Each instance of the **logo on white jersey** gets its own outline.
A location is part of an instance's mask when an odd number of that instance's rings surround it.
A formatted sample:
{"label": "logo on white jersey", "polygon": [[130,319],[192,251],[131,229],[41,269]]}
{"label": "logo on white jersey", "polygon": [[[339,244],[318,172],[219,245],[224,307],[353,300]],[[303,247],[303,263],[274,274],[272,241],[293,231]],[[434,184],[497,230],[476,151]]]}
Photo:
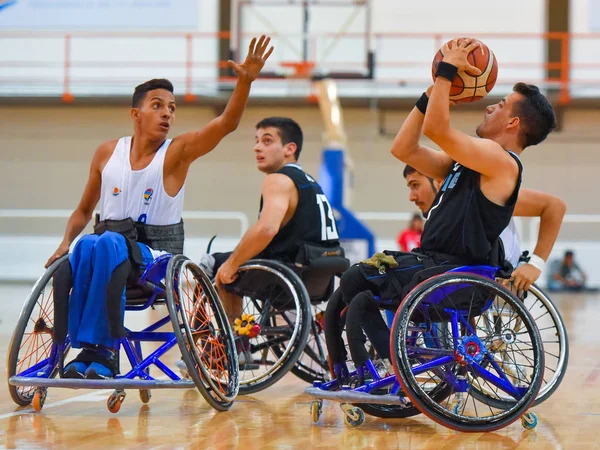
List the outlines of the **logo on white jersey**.
{"label": "logo on white jersey", "polygon": [[121,192],[121,189],[120,188],[115,186],[113,189],[112,195],[114,196],[118,196]]}
{"label": "logo on white jersey", "polygon": [[148,206],[152,198],[153,193],[153,189],[151,188],[146,189],[146,190],[143,195],[144,199],[144,203]]}

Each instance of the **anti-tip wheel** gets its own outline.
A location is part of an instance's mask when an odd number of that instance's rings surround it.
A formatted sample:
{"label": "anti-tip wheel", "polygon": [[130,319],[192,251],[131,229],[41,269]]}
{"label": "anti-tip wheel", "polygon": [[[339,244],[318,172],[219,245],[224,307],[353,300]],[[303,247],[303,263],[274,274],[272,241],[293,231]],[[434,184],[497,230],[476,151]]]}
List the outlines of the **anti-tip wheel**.
{"label": "anti-tip wheel", "polygon": [[363,424],[365,420],[365,415],[362,409],[358,407],[347,404],[342,404],[341,406],[343,411],[345,415],[344,419],[347,425],[353,427],[357,427]]}
{"label": "anti-tip wheel", "polygon": [[521,420],[522,426],[526,429],[530,430],[536,427],[538,423],[538,418],[536,414],[532,412],[527,412],[522,416]]}
{"label": "anti-tip wheel", "polygon": [[139,392],[140,398],[143,404],[148,404],[152,396],[151,391],[147,389],[141,389]]}
{"label": "anti-tip wheel", "polygon": [[319,422],[318,421],[322,412],[322,401],[314,400],[316,401],[311,402],[310,409],[310,411],[313,423]]}
{"label": "anti-tip wheel", "polygon": [[45,389],[36,389],[32,400],[32,404],[33,408],[36,412],[40,412],[42,409],[44,405],[46,398],[47,394],[47,390]]}
{"label": "anti-tip wheel", "polygon": [[124,391],[115,391],[107,400],[107,407],[109,411],[114,414],[118,412],[124,400],[126,395]]}

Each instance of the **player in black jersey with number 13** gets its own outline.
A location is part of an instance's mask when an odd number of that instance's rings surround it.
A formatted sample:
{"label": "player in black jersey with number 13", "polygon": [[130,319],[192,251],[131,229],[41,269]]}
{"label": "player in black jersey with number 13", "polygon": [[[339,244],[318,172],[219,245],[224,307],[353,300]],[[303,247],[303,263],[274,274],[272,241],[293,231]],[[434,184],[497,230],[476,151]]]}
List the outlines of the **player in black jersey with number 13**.
{"label": "player in black jersey with number 13", "polygon": [[232,283],[236,280],[239,267],[248,260],[254,258],[262,258],[288,263],[294,263],[301,247],[306,243],[332,250],[332,253],[340,253],[338,232],[332,208],[318,183],[308,174],[304,172],[298,162],[303,142],[303,134],[299,125],[290,118],[280,117],[269,117],[257,123],[254,149],[257,166],[260,171],[266,174],[262,187],[259,218],[257,222],[249,228],[233,252],[204,255],[200,263],[210,276],[215,275],[219,293],[231,323],[242,314],[242,299],[220,287]]}

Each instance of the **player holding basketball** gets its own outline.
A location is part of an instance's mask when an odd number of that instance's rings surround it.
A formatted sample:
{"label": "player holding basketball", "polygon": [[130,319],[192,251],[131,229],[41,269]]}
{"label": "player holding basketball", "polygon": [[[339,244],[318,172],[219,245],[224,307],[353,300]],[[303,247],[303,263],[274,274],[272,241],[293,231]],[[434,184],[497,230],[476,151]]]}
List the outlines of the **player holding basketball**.
{"label": "player holding basketball", "polygon": [[[389,358],[389,331],[381,316],[375,296],[391,301],[390,309],[397,307],[402,294],[397,287],[407,287],[415,273],[428,267],[448,265],[496,264],[489,259],[501,233],[508,225],[514,212],[521,182],[522,166],[518,155],[527,147],[541,143],[556,125],[553,108],[537,87],[523,83],[516,84],[512,92],[497,104],[487,107],[484,119],[477,129],[478,138],[471,137],[451,127],[449,117],[451,85],[459,70],[477,74],[482,72],[469,64],[467,56],[480,45],[471,39],[454,40],[452,48],[445,47],[443,61],[439,63],[431,95],[423,94],[403,124],[393,143],[391,154],[431,178],[445,180],[433,204],[422,236],[421,247],[410,253],[386,251],[386,255],[394,260],[395,267],[386,269],[376,262],[356,264],[345,272],[341,281],[341,292],[344,302],[349,305],[346,320],[346,330],[352,359],[357,367],[362,368],[369,357],[364,347],[365,340],[361,324],[381,358]],[[422,132],[443,150],[436,151],[418,143]],[[343,361],[334,361],[334,371],[344,372]],[[335,375],[343,378],[343,372]]]}
{"label": "player holding basketball", "polygon": [[89,179],[79,205],[69,219],[63,241],[47,262],[46,267],[68,252],[71,244],[91,219],[96,204],[100,202],[99,222],[95,228],[95,234],[85,236],[77,242],[67,263],[60,267],[55,277],[56,333],[64,338],[68,327],[71,347],[83,349],[76,358],[65,367],[65,376],[73,378],[111,378],[119,371],[115,350],[119,340],[126,332],[123,326],[126,282],[131,273],[150,263],[162,252],[181,253],[183,249],[183,230],[182,215],[185,180],[191,163],[214,149],[224,137],[236,129],[245,108],[252,85],[274,48],[269,48],[270,38],[263,36],[251,40],[246,60],[241,64],[227,62],[239,78],[224,112],[200,130],[166,139],[175,118],[176,105],[171,82],[164,79],[149,80],[135,88],[130,115],[134,124],[134,135],[104,143],[97,149],[92,162]]}

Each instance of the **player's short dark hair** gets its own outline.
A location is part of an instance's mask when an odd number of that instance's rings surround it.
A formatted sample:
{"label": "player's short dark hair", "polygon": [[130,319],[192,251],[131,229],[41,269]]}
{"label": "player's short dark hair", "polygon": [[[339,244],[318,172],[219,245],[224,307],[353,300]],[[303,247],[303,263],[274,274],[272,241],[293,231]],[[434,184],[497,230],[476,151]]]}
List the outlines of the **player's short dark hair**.
{"label": "player's short dark hair", "polygon": [[143,101],[147,92],[157,89],[164,89],[172,93],[174,92],[173,84],[167,79],[161,78],[163,79],[155,79],[149,80],[139,85],[135,88],[134,93],[132,97],[132,107],[135,108],[139,107]]}
{"label": "player's short dark hair", "polygon": [[564,256],[565,258],[569,257],[573,257],[574,256],[574,252],[571,250],[566,250]]}
{"label": "player's short dark hair", "polygon": [[292,142],[296,144],[296,150],[294,154],[296,161],[298,160],[302,149],[303,141],[303,133],[301,128],[297,122],[290,118],[284,117],[270,117],[262,119],[256,126],[256,129],[271,127],[277,129],[281,138],[283,146]]}
{"label": "player's short dark hair", "polygon": [[556,128],[556,117],[552,106],[548,99],[542,94],[537,86],[521,82],[514,85],[513,91],[521,94],[524,98],[517,102],[513,108],[513,114],[519,117],[521,126],[520,144],[525,148],[532,145],[536,145],[544,141],[550,132]]}
{"label": "player's short dark hair", "polygon": [[429,181],[434,192],[435,193],[437,194],[438,190],[435,185],[434,182],[433,178],[431,178],[418,172],[416,169],[411,166],[407,164],[404,169],[403,172],[403,177],[405,178],[409,175],[410,175],[414,173],[418,173],[426,177]]}
{"label": "player's short dark hair", "polygon": [[411,166],[407,164],[404,169],[403,172],[403,177],[405,178],[409,175],[414,173],[418,171]]}

